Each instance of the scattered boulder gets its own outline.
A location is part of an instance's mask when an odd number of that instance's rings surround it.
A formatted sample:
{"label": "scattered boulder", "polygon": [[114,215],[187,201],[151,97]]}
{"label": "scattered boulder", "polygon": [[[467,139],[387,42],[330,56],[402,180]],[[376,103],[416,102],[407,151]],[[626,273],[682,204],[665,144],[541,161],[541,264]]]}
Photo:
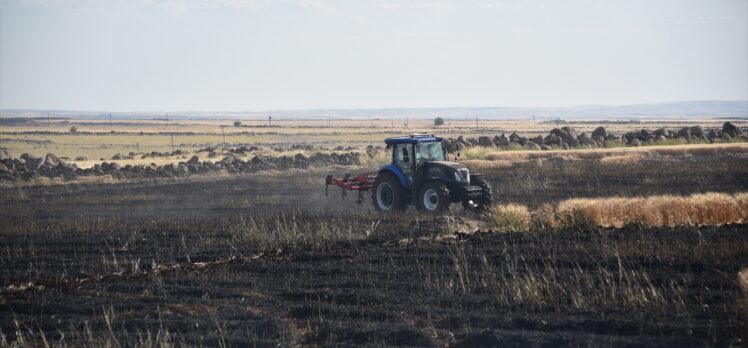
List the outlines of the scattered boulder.
{"label": "scattered boulder", "polygon": [[508,147],[510,144],[510,139],[505,136],[506,135],[502,133],[500,136],[495,136],[494,139],[494,144],[501,147]]}
{"label": "scattered boulder", "polygon": [[224,159],[219,162],[223,165],[223,166],[228,167],[232,166],[237,160],[233,155],[229,155],[225,157],[224,158]]}
{"label": "scattered boulder", "polygon": [[573,128],[568,126],[565,126],[560,129],[567,134],[568,134],[570,139],[575,139],[579,136],[578,135],[577,131]]}
{"label": "scattered boulder", "polygon": [[[571,143],[573,138],[575,140],[568,132],[563,129],[560,129],[556,128],[552,130],[551,129],[549,136],[554,135],[559,139],[558,144],[559,146],[563,143],[567,144]],[[562,127],[564,128],[571,129],[568,127]]]}
{"label": "scattered boulder", "polygon": [[579,145],[596,147],[597,146],[597,142],[589,137],[586,132],[580,135],[577,140],[578,140]]}
{"label": "scattered boulder", "polygon": [[688,127],[683,127],[677,132],[677,136],[688,140],[689,139],[691,138],[691,129]]}
{"label": "scattered boulder", "polygon": [[551,146],[560,146],[562,142],[562,138],[557,135],[557,134],[552,133],[550,134],[544,138],[543,143],[544,145]]}
{"label": "scattered boulder", "polygon": [[665,137],[666,139],[668,134],[667,132],[664,128],[662,128],[655,130],[653,133],[653,135],[656,139],[660,137]]}
{"label": "scattered boulder", "polygon": [[494,145],[493,144],[492,139],[487,136],[480,136],[478,139],[478,145],[486,147],[490,147]]}
{"label": "scattered boulder", "polygon": [[27,169],[35,170],[39,168],[43,163],[43,159],[39,157],[36,157],[27,153],[23,153],[20,158],[24,160]]}
{"label": "scattered boulder", "polygon": [[522,138],[515,132],[513,132],[509,137],[510,143],[512,143],[521,144],[521,140]]}
{"label": "scattered boulder", "polygon": [[697,126],[692,126],[690,129],[690,133],[692,137],[699,138],[705,138],[704,136],[704,132],[701,126],[695,125]]}
{"label": "scattered boulder", "polygon": [[722,128],[722,132],[729,135],[731,137],[736,137],[740,136],[742,132],[741,131],[740,129],[729,122],[725,122],[727,123],[724,123]]}
{"label": "scattered boulder", "polygon": [[598,127],[591,133],[592,139],[595,139],[597,137],[606,138],[607,134],[606,129],[603,127]]}
{"label": "scattered boulder", "polygon": [[52,167],[57,166],[65,162],[62,161],[62,160],[53,154],[52,153],[48,153],[45,157],[43,162],[42,165],[46,167]]}

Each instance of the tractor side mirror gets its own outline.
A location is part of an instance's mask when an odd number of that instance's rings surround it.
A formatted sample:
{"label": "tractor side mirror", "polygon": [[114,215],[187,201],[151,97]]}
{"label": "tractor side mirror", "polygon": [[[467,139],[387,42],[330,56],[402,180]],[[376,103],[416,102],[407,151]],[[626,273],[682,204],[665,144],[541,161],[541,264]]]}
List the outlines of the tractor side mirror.
{"label": "tractor side mirror", "polygon": [[410,162],[409,157],[408,151],[406,147],[403,147],[402,149],[402,153],[403,161],[407,163],[409,163]]}

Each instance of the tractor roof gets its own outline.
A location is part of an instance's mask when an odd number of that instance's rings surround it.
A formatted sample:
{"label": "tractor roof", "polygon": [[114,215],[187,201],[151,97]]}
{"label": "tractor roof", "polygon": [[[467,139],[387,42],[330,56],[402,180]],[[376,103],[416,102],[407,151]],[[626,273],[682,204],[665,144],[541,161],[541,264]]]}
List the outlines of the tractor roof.
{"label": "tractor roof", "polygon": [[433,142],[440,141],[443,139],[432,135],[412,135],[407,137],[400,137],[386,138],[384,142],[388,145],[401,144],[408,144],[424,142]]}

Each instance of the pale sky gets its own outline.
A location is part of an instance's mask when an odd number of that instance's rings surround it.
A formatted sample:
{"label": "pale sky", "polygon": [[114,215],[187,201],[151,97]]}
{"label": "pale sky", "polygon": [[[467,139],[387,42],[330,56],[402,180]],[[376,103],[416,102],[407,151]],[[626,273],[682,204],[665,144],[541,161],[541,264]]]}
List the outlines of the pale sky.
{"label": "pale sky", "polygon": [[447,1],[219,0],[0,0],[0,109],[22,108],[113,111],[238,111],[284,109],[479,106],[563,106],[589,104],[624,104],[687,100],[748,100],[748,0],[662,0],[580,1],[524,0]]}

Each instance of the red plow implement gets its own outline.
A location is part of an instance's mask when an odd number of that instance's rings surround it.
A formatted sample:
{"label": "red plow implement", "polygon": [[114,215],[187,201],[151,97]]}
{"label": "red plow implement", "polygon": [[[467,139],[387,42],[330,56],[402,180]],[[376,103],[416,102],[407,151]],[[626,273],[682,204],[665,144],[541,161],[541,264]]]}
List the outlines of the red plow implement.
{"label": "red plow implement", "polygon": [[335,185],[341,188],[341,197],[344,201],[347,195],[347,191],[358,191],[358,198],[356,203],[361,204],[363,200],[362,192],[367,191],[371,189],[378,174],[378,172],[366,172],[358,175],[352,178],[350,173],[346,174],[343,178],[339,178],[329,175],[326,178],[325,195],[328,196],[328,187],[331,185]]}

